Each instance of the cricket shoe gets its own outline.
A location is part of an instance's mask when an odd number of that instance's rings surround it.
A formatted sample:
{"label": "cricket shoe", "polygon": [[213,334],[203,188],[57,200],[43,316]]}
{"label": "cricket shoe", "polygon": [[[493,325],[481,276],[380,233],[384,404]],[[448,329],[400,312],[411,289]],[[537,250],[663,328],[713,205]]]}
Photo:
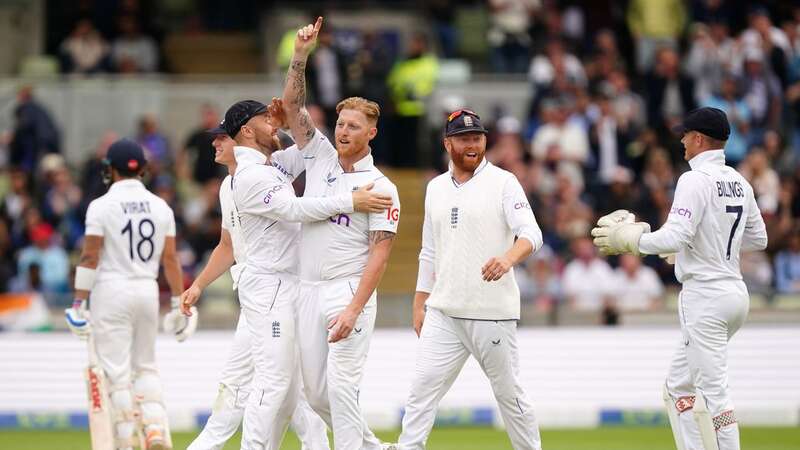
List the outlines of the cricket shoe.
{"label": "cricket shoe", "polygon": [[166,441],[163,432],[158,429],[154,428],[147,431],[145,438],[146,450],[169,450],[166,444]]}
{"label": "cricket shoe", "polygon": [[382,443],[381,446],[381,450],[399,450],[399,445],[396,443]]}

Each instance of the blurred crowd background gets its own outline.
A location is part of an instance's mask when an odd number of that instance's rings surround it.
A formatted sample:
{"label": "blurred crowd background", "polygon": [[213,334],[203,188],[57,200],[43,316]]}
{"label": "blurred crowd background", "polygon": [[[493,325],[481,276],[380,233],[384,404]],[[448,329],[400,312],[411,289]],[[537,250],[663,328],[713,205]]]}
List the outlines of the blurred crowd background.
{"label": "blurred crowd background", "polygon": [[[742,271],[757,310],[800,311],[800,3],[792,1],[658,0],[611,1],[486,0],[280,2],[199,0],[88,0],[61,2],[37,2],[45,19],[41,52],[23,59],[8,77],[19,77],[14,99],[6,102],[2,113],[12,116],[0,140],[0,328],[48,328],[49,312],[70,303],[72,270],[79,254],[88,202],[106,192],[100,176],[101,161],[109,144],[120,136],[113,130],[104,131],[95,149],[67,159],[62,126],[37,95],[36,75],[68,80],[109,77],[181,76],[202,73],[254,73],[280,77],[291,56],[294,31],[317,16],[364,8],[388,17],[400,11],[415,18],[413,31],[375,24],[337,26],[327,22],[308,68],[309,109],[322,131],[330,134],[338,100],[356,94],[377,101],[382,107],[379,136],[373,144],[375,160],[398,177],[420,180],[414,188],[421,199],[425,181],[448,167],[441,144],[442,126],[448,111],[471,106],[469,94],[447,84],[468,74],[488,86],[506,81],[526,87],[518,96],[523,108],[490,101],[478,112],[490,128],[487,159],[517,175],[528,195],[547,244],[516,271],[523,298],[523,323],[569,324],[571,317],[583,317],[586,323],[615,325],[631,317],[670,313],[677,285],[671,267],[657,257],[598,258],[587,234],[599,216],[620,208],[629,209],[656,228],[666,220],[678,176],[688,169],[679,139],[668,130],[687,112],[699,106],[714,106],[727,112],[733,131],[725,149],[728,164],[739,169],[752,184],[769,232],[768,250],[742,255]],[[175,209],[185,280],[190,283],[220,235],[219,185],[225,171],[214,163],[210,138],[204,131],[218,123],[227,105],[208,102],[198,109],[195,130],[175,137],[169,122],[155,114],[144,114],[130,127],[150,157],[147,185]],[[201,62],[192,58],[181,42],[210,42],[202,37],[267,36],[252,58],[241,58],[235,43]],[[300,10],[282,29],[265,19],[285,9]],[[407,310],[414,285],[394,301]],[[27,305],[25,316],[10,313],[20,304]],[[415,200],[403,199],[404,211]]]}

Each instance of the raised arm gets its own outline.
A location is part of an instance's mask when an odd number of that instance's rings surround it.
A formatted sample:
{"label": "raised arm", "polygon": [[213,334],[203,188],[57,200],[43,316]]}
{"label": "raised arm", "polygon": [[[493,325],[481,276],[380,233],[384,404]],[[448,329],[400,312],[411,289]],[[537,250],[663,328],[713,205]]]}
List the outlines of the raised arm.
{"label": "raised arm", "polygon": [[323,21],[322,17],[318,17],[314,25],[310,24],[298,30],[295,40],[293,55],[289,67],[282,99],[289,128],[298,147],[302,150],[315,134],[315,125],[305,107],[306,94],[305,73],[308,56],[314,47]]}

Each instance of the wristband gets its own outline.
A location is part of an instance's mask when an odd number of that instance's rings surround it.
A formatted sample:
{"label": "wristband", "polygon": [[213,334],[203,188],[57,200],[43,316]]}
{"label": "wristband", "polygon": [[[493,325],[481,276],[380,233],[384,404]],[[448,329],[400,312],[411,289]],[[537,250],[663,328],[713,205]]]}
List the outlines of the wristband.
{"label": "wristband", "polygon": [[171,304],[171,308],[174,309],[178,309],[180,305],[180,296],[171,296],[171,300],[170,298]]}
{"label": "wristband", "polygon": [[96,271],[97,270],[81,266],[77,266],[75,272],[74,286],[75,290],[90,291],[93,287],[95,283],[96,277]]}

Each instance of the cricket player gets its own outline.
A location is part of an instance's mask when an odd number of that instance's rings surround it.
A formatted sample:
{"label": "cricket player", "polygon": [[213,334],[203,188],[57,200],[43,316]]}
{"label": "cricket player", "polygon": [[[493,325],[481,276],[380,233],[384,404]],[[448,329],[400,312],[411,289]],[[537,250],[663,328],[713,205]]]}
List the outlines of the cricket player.
{"label": "cricket player", "polygon": [[306,169],[306,195],[332,198],[373,183],[376,191],[390,194],[392,201],[390,209],[381,212],[331,215],[323,220],[303,224],[300,254],[301,295],[297,307],[298,326],[305,331],[298,336],[305,393],[311,406],[332,427],[335,450],[381,449],[381,444],[364,421],[358,402],[360,385],[375,321],[377,308],[376,288],[385,270],[399,222],[400,204],[396,186],[373,165],[369,143],[376,135],[380,109],[376,103],[357,97],[348,98],[338,103],[334,145],[316,128],[305,107],[305,70],[307,61],[322,24],[321,16],[315,24],[306,26],[298,31],[282,101],[289,125]]}
{"label": "cricket player", "polygon": [[[91,202],[87,210],[85,240],[75,277],[75,300],[72,307],[66,310],[67,323],[73,333],[82,338],[93,332],[99,362],[107,377],[116,435],[115,449],[130,449],[136,444],[134,416],[137,409],[141,411],[146,447],[151,450],[169,448],[171,442],[161,395],[161,385],[155,362],[154,348],[158,325],[159,304],[157,280],[160,262],[172,294],[173,309],[165,318],[165,325],[180,342],[193,333],[196,326],[197,314],[191,319],[184,316],[176,309],[183,281],[175,243],[175,222],[173,212],[165,201],[148,191],[140,180],[146,165],[143,149],[132,140],[122,139],[110,145],[105,161],[104,180],[111,183],[107,193]],[[91,305],[88,313],[85,305],[91,291]]]}
{"label": "cricket player", "polygon": [[[212,412],[203,430],[187,449],[189,450],[220,450],[241,424],[253,374],[250,338],[244,315],[240,314],[234,336],[233,344],[221,377],[218,394]],[[232,192],[232,176],[237,168],[234,153],[235,141],[225,133],[214,134],[215,162],[226,166],[228,173],[221,185],[219,194],[222,217],[222,229],[219,243],[212,252],[206,265],[189,288],[181,295],[181,310],[190,315],[190,309],[198,300],[206,287],[229,269],[233,280],[233,289],[237,290],[237,282],[245,261],[244,242],[240,231],[241,225],[233,205]],[[291,417],[291,424],[305,450],[329,450],[326,424],[311,409],[301,391],[297,406]],[[278,420],[273,433],[282,436],[287,422]],[[270,156],[274,164],[285,151],[277,151]],[[273,450],[280,449],[280,439],[276,439],[271,442]],[[299,361],[296,375],[299,380]],[[288,420],[290,411],[284,415]]]}
{"label": "cricket player", "polygon": [[686,158],[691,168],[679,178],[667,222],[653,233],[647,223],[633,223],[633,215],[622,209],[602,218],[592,233],[595,243],[605,255],[621,253],[675,255],[675,275],[682,284],[679,300],[679,315],[682,337],[668,373],[664,395],[676,444],[678,450],[736,450],[740,448],[738,427],[727,380],[727,343],[742,325],[749,310],[749,296],[740,271],[740,251],[763,250],[767,244],[766,229],[750,185],[737,171],[725,164],[724,147],[731,131],[725,113],[719,109],[706,107],[691,111],[674,131],[681,134]]}
{"label": "cricket player", "polygon": [[444,145],[451,159],[449,171],[435,178],[427,185],[418,278],[413,307],[413,327],[420,339],[414,379],[402,422],[402,431],[397,445],[388,449],[423,450],[434,423],[438,404],[453,383],[470,354],[477,360],[489,380],[514,449],[541,450],[539,430],[532,406],[521,384],[519,372],[516,326],[520,316],[520,295],[512,267],[543,246],[542,235],[523,189],[514,175],[493,165],[485,159],[486,133],[478,115],[467,109],[451,113],[446,123]]}
{"label": "cricket player", "polygon": [[271,161],[272,154],[278,147],[275,128],[269,122],[267,107],[259,102],[247,100],[234,104],[227,112],[219,130],[215,129],[214,133],[226,133],[238,143],[234,148],[236,167],[232,180],[233,206],[240,220],[242,237],[245,244],[244,267],[238,277],[238,290],[243,314],[250,337],[254,369],[252,385],[244,413],[242,450],[268,449],[283,437],[274,433],[275,424],[294,410],[299,392],[299,381],[296,372],[297,357],[295,325],[295,305],[299,292],[297,272],[300,225],[295,222],[324,220],[339,214],[352,214],[356,211],[382,213],[392,205],[391,196],[370,192],[372,184],[325,198],[306,197],[297,198],[290,183],[294,169]]}

